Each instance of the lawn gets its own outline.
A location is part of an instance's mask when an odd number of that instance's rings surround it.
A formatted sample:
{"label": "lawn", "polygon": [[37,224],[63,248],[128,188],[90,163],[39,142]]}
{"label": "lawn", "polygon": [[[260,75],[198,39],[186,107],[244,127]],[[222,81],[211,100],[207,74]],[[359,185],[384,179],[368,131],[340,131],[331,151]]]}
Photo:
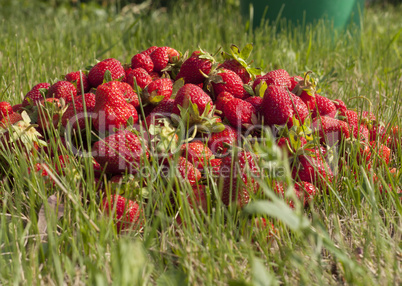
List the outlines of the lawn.
{"label": "lawn", "polygon": [[[54,184],[37,172],[31,172],[37,162],[50,164],[50,157],[40,152],[27,161],[25,151],[0,148],[1,166],[0,203],[0,284],[13,284],[166,285],[252,285],[305,284],[400,285],[402,281],[402,249],[401,196],[396,191],[401,188],[402,145],[398,139],[389,164],[367,170],[367,165],[352,157],[349,168],[340,168],[334,181],[326,185],[306,209],[296,200],[294,210],[271,190],[276,176],[266,170],[259,183],[264,196],[256,196],[246,208],[226,207],[219,198],[219,186],[207,177],[207,212],[195,211],[185,197],[193,190],[176,178],[167,180],[152,172],[147,180],[139,178],[120,185],[110,184],[106,175],[95,183],[91,158],[73,155],[57,141],[48,148],[61,155],[70,155],[71,161],[54,163],[63,166],[64,172],[49,170]],[[276,69],[284,69],[294,76],[312,70],[322,94],[332,99],[342,99],[348,107],[358,110],[371,110],[385,125],[402,126],[402,6],[370,6],[365,11],[360,28],[353,27],[335,34],[324,22],[313,27],[289,29],[283,22],[276,25],[264,24],[252,30],[241,17],[237,1],[174,1],[166,8],[147,2],[119,8],[119,3],[105,7],[94,4],[82,4],[74,7],[55,1],[5,1],[1,7],[0,70],[0,100],[18,104],[33,86],[42,82],[54,83],[68,73],[94,65],[97,61],[112,57],[129,64],[132,56],[152,46],[169,46],[183,53],[201,48],[213,54],[220,48],[227,52],[233,43],[241,47],[253,42],[252,65],[266,72]],[[102,195],[116,192],[139,201],[145,218],[142,228],[118,233],[112,218],[107,217],[100,208]],[[283,171],[281,180],[291,185],[291,172],[285,158],[272,143],[272,138],[266,133],[266,141],[260,149],[278,169]],[[255,222],[262,217],[272,223],[276,231]],[[144,163],[152,170],[158,170],[158,161],[150,160]],[[60,130],[53,130],[47,136],[58,137]]]}

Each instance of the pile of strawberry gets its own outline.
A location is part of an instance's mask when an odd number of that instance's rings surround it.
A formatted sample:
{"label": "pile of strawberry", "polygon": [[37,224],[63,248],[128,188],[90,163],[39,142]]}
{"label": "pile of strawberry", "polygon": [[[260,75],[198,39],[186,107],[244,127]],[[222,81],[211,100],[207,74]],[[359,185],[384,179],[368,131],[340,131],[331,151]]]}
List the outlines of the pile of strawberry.
{"label": "pile of strawberry", "polygon": [[[224,205],[236,205],[241,208],[260,195],[260,181],[268,181],[273,190],[293,207],[295,202],[284,194],[288,187],[280,178],[269,178],[261,166],[268,156],[249,142],[257,142],[268,133],[282,150],[281,154],[288,160],[293,179],[295,196],[307,207],[314,196],[323,196],[331,190],[341,189],[342,174],[359,173],[356,163],[373,172],[380,168],[388,168],[392,174],[398,175],[391,162],[401,137],[397,126],[384,126],[371,111],[357,111],[349,109],[341,99],[332,100],[320,94],[310,72],[297,76],[290,76],[285,69],[273,70],[265,74],[250,65],[251,44],[241,50],[233,45],[228,53],[220,52],[220,59],[200,49],[187,56],[170,47],[151,47],[133,56],[130,64],[124,64],[113,58],[102,60],[86,71],[73,71],[54,84],[38,83],[26,94],[22,103],[12,106],[6,102],[0,102],[2,147],[12,151],[18,149],[28,154],[33,166],[29,172],[38,172],[57,187],[56,183],[48,173],[52,170],[60,176],[65,176],[70,162],[79,156],[92,156],[95,180],[102,181],[108,180],[116,190],[112,196],[102,196],[101,207],[107,212],[114,212],[118,230],[141,225],[144,219],[142,209],[134,197],[122,196],[118,189],[139,179],[144,184],[153,184],[148,178],[149,172],[159,172],[167,184],[174,180],[176,193],[169,194],[173,206],[177,204],[177,194],[185,187],[192,188],[193,194],[186,193],[191,208],[207,212],[212,202],[220,199]],[[211,200],[211,183],[219,190],[219,196]],[[389,191],[390,187],[378,181],[380,191]],[[69,154],[49,147],[68,148]],[[43,163],[44,157],[51,159]],[[141,186],[132,184],[134,189]]]}

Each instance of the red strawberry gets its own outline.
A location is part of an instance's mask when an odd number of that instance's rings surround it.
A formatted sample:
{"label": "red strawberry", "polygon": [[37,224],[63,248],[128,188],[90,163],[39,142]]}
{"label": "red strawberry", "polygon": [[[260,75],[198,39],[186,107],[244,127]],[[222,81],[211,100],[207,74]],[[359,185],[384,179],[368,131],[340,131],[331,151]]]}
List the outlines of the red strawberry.
{"label": "red strawberry", "polygon": [[267,86],[272,85],[281,87],[287,89],[285,88],[289,89],[291,86],[290,76],[287,71],[282,69],[277,69],[279,70],[274,70],[267,73],[266,75],[259,77],[254,81],[253,86],[253,90],[256,91],[256,87],[260,82],[265,81],[267,84]]}
{"label": "red strawberry", "polygon": [[137,108],[138,106],[139,108],[139,101],[138,96],[131,86],[127,83],[118,81],[111,81],[104,84],[102,85],[105,87],[115,87],[121,90],[126,101],[128,103],[132,105]]}
{"label": "red strawberry", "polygon": [[188,199],[189,204],[190,208],[195,209],[200,209],[207,214],[208,210],[208,200],[207,196],[206,187],[205,185],[198,185],[194,186],[193,187],[193,193],[188,195],[187,199]]}
{"label": "red strawberry", "polygon": [[384,161],[386,165],[388,165],[390,161],[391,153],[391,149],[385,145],[380,143],[378,144],[377,142],[373,141],[371,141],[370,144],[373,149],[374,149],[375,153],[376,154],[378,155],[380,159]]}
{"label": "red strawberry", "polygon": [[264,98],[262,98],[258,96],[252,96],[247,98],[246,97],[245,101],[251,103],[253,105],[257,112],[258,114],[260,111],[261,107],[263,99]]}
{"label": "red strawberry", "polygon": [[95,142],[92,149],[94,159],[104,168],[107,174],[120,174],[126,172],[133,174],[137,173],[140,168],[141,168],[143,160],[147,160],[149,157],[148,151],[143,148],[140,138],[133,133],[126,130],[121,130],[116,133],[110,135],[102,140]]}
{"label": "red strawberry", "polygon": [[[173,176],[179,175],[184,182],[188,182],[191,186],[195,186],[200,179],[201,179],[201,174],[199,170],[190,162],[185,158],[183,157],[178,157],[177,161],[177,165],[173,166],[172,164],[175,162],[165,159],[163,161],[163,165],[168,166],[169,168],[169,173],[172,177]],[[167,170],[164,170],[166,175]]]}
{"label": "red strawberry", "polygon": [[171,79],[165,78],[159,78],[149,83],[147,87],[144,90],[142,95],[144,100],[144,102],[148,103],[157,104],[163,100],[170,98],[172,96],[173,88],[173,83]]}
{"label": "red strawberry", "polygon": [[46,94],[50,86],[50,84],[48,83],[40,83],[36,85],[25,95],[22,105],[23,107],[27,106],[31,103],[35,105],[39,102],[45,98],[46,98]]}
{"label": "red strawberry", "polygon": [[87,74],[84,73],[79,71],[77,71],[66,74],[64,80],[72,83],[76,85],[78,95],[81,94],[81,77],[82,79],[82,86],[85,94],[86,93],[90,91],[91,86],[90,86]]}
{"label": "red strawberry", "polygon": [[190,105],[190,101],[198,107],[199,115],[203,113],[205,109],[208,104],[213,105],[212,100],[209,95],[204,92],[201,88],[193,84],[186,84],[179,89],[176,95],[175,100],[175,105],[172,112],[179,115],[181,110],[177,107],[180,106],[185,110],[188,109]]}
{"label": "red strawberry", "polygon": [[327,145],[332,146],[341,142],[345,137],[345,139],[350,137],[349,133],[349,129],[347,123],[343,121],[333,118],[326,116],[319,117],[315,117],[312,123],[312,128],[314,131],[318,131],[320,137],[321,143],[325,142]]}
{"label": "red strawberry", "polygon": [[70,82],[66,81],[58,81],[49,88],[47,96],[49,98],[59,98],[57,99],[63,98],[67,104],[68,103],[72,100],[73,97],[77,96],[77,90],[75,86]]}
{"label": "red strawberry", "polygon": [[141,54],[143,54],[149,56],[150,56],[151,53],[157,49],[159,48],[156,46],[152,46],[150,47],[146,50],[141,52]]}
{"label": "red strawberry", "polygon": [[348,109],[347,108],[345,104],[342,100],[338,99],[336,99],[332,102],[335,104],[337,110],[342,111],[340,112],[344,112]]}
{"label": "red strawberry", "polygon": [[185,144],[183,144],[180,148],[182,158],[183,157],[187,158],[189,162],[193,163],[194,166],[199,169],[203,169],[207,164],[207,163],[213,154],[211,150],[203,143],[200,141],[196,140],[189,143]]}
{"label": "red strawberry", "polygon": [[23,108],[22,103],[20,104],[16,104],[12,106],[13,113],[14,112],[18,112],[18,113],[22,112]]}
{"label": "red strawberry", "polygon": [[316,85],[314,79],[310,77],[310,72],[307,72],[301,80],[299,80],[299,77],[295,77],[291,79],[292,86],[294,81],[298,82],[297,83],[293,89],[290,90],[296,95],[306,104],[308,109],[313,111],[316,107],[316,100],[315,96],[316,90]]}
{"label": "red strawberry", "polygon": [[289,90],[292,91],[293,91],[299,82],[303,81],[303,77],[299,76],[292,76],[294,77],[290,77],[290,83]]}
{"label": "red strawberry", "polygon": [[13,112],[15,113],[8,114],[8,115],[3,117],[0,121],[0,128],[8,129],[9,128],[8,126],[12,125],[22,120],[23,120],[21,114],[17,113]]}
{"label": "red strawberry", "polygon": [[211,159],[209,162],[209,166],[207,166],[211,169],[209,170],[212,175],[217,176],[221,175],[220,174],[220,167],[222,163],[222,159],[218,158],[214,159]]}
{"label": "red strawberry", "polygon": [[294,179],[298,179],[304,181],[314,184],[315,186],[322,187],[326,185],[326,181],[332,182],[334,176],[331,170],[326,162],[322,157],[317,154],[311,155],[302,155],[298,156],[298,163],[294,167],[292,171],[292,175]]}
{"label": "red strawberry", "polygon": [[10,103],[3,101],[5,102],[0,102],[0,120],[4,117],[6,117],[11,114],[13,113],[13,109]]}
{"label": "red strawberry", "polygon": [[176,80],[183,78],[186,83],[199,84],[204,82],[205,78],[203,74],[208,75],[211,70],[213,59],[209,54],[200,51],[196,51],[188,59],[184,61],[181,67],[179,72],[176,77]]}
{"label": "red strawberry", "polygon": [[225,92],[225,91],[230,93],[236,98],[244,99],[245,98],[249,96],[249,94],[244,90],[243,86],[243,82],[241,78],[236,73],[231,70],[225,69],[221,69],[217,71],[217,76],[221,77],[221,78],[223,82],[219,82],[217,83],[213,81],[212,80],[212,85],[214,92],[215,95],[219,95],[221,92]]}
{"label": "red strawberry", "polygon": [[107,70],[110,71],[112,80],[117,80],[124,77],[125,75],[124,69],[121,63],[116,59],[112,58],[108,58],[98,63],[94,66],[91,69],[88,74],[88,80],[92,87],[97,87],[103,83],[105,73]]}
{"label": "red strawberry", "polygon": [[296,96],[282,87],[278,86],[271,85],[266,89],[261,106],[260,112],[264,117],[264,124],[272,126],[275,125],[282,125],[286,124],[290,127],[293,126],[293,117],[295,114],[293,106],[293,100]]}
{"label": "red strawberry", "polygon": [[[84,130],[86,125],[86,121],[91,123],[91,119],[88,115],[94,111],[95,103],[95,94],[91,93],[87,93],[85,94],[76,96],[71,103],[67,108],[62,117],[62,124],[65,128],[69,122],[71,127],[77,129]],[[87,114],[84,114],[86,110]]]}
{"label": "red strawberry", "polygon": [[134,88],[134,77],[136,81],[138,86],[142,89],[144,89],[148,84],[152,82],[152,78],[151,77],[145,69],[141,68],[137,68],[133,69],[130,69],[126,75],[126,79],[125,80],[130,86]]}
{"label": "red strawberry", "polygon": [[241,79],[244,85],[250,82],[251,77],[246,68],[241,65],[236,59],[228,59],[224,61],[218,68],[223,68],[229,70],[231,70],[237,74]]}
{"label": "red strawberry", "polygon": [[96,93],[96,103],[93,111],[99,115],[92,118],[93,125],[96,130],[103,132],[107,131],[111,131],[115,128],[127,127],[127,120],[131,117],[133,118],[133,123],[138,122],[138,115],[136,110],[133,105],[126,102],[123,92],[115,85],[111,86],[106,84],[98,86]]}
{"label": "red strawberry", "polygon": [[151,114],[155,113],[159,113],[166,116],[171,114],[174,106],[174,99],[170,98],[166,98],[160,102],[152,111]]}
{"label": "red strawberry", "polygon": [[334,118],[336,114],[337,109],[334,103],[329,99],[323,96],[316,94],[315,97],[316,101],[316,105],[315,109],[312,110],[312,116],[313,118],[318,116],[318,114],[322,116],[328,116]]}
{"label": "red strawberry", "polygon": [[131,60],[131,68],[134,69],[139,68],[143,68],[148,73],[152,72],[154,68],[154,65],[151,59],[148,55],[141,53],[134,55]]}
{"label": "red strawberry", "polygon": [[256,178],[260,175],[257,163],[253,154],[248,152],[242,151],[237,154],[234,158],[230,156],[223,158],[220,170],[221,178],[223,181],[221,190],[222,192],[221,198],[223,203],[228,206],[229,204],[234,203],[238,206],[242,207],[249,203],[250,195],[256,193],[259,187]]}
{"label": "red strawberry", "polygon": [[306,104],[301,98],[297,96],[293,96],[292,98],[293,100],[292,105],[294,109],[294,115],[297,120],[299,120],[299,122],[304,123],[305,119],[308,117],[309,113],[309,112],[308,108]]}
{"label": "red strawberry", "polygon": [[207,142],[210,149],[213,153],[213,154],[217,155],[226,156],[228,152],[228,147],[226,146],[235,146],[237,145],[238,137],[237,131],[233,128],[227,125],[226,125],[224,130],[220,132],[216,133],[212,133],[209,137]]}
{"label": "red strawberry", "polygon": [[295,192],[297,197],[302,200],[305,207],[307,207],[315,195],[316,195],[317,191],[314,185],[308,182],[300,181],[302,182],[299,182],[295,183]]}
{"label": "red strawberry", "polygon": [[225,116],[233,127],[238,128],[247,128],[247,126],[253,125],[257,124],[257,119],[256,110],[252,104],[243,100],[238,98],[234,98],[225,104],[224,108],[224,112]]}
{"label": "red strawberry", "polygon": [[179,55],[177,51],[172,48],[168,47],[164,46],[166,47],[160,47],[153,51],[150,55],[150,57],[154,65],[154,67],[153,71],[160,72],[165,68],[166,68],[169,62],[171,63],[178,59]]}
{"label": "red strawberry", "polygon": [[137,227],[141,227],[143,223],[143,215],[142,211],[137,203],[131,200],[129,200],[119,195],[116,194],[108,198],[106,196],[102,202],[102,207],[106,214],[113,217],[118,232],[125,230],[132,229]]}
{"label": "red strawberry", "polygon": [[216,108],[218,110],[222,112],[218,115],[222,118],[224,118],[224,107],[226,104],[228,102],[234,98],[232,94],[228,92],[223,92],[219,94],[218,95],[215,102]]}

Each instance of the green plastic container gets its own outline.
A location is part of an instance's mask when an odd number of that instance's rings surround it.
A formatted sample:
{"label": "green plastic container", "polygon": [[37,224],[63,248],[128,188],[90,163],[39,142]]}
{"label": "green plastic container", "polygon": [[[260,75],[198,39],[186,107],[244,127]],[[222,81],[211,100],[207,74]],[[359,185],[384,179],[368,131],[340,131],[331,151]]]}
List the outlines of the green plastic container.
{"label": "green plastic container", "polygon": [[241,10],[245,18],[250,20],[250,3],[253,7],[253,26],[258,27],[262,20],[269,20],[270,23],[276,22],[277,19],[285,19],[296,25],[304,25],[313,24],[322,19],[331,21],[335,29],[342,29],[351,23],[353,23],[360,27],[360,16],[362,15],[364,8],[365,0],[241,0]]}

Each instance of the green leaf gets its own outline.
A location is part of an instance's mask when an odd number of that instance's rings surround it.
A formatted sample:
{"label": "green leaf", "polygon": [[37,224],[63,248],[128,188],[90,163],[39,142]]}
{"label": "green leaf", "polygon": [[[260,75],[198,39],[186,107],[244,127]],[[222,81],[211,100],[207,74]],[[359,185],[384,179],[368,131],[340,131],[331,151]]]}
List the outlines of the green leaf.
{"label": "green leaf", "polygon": [[257,85],[256,90],[257,90],[256,95],[262,98],[264,97],[265,93],[265,92],[268,87],[267,83],[264,81],[262,81]]}
{"label": "green leaf", "polygon": [[240,57],[245,60],[247,60],[251,54],[251,53],[253,49],[253,45],[250,43],[248,44],[244,47],[243,48],[240,53]]}
{"label": "green leaf", "polygon": [[183,78],[179,78],[181,79],[176,80],[173,85],[172,94],[171,98],[173,99],[175,98],[177,93],[180,88],[184,86],[185,82]]}
{"label": "green leaf", "polygon": [[108,82],[113,81],[112,75],[110,71],[108,70],[106,70],[104,74],[104,78],[103,83],[107,83]]}
{"label": "green leaf", "polygon": [[244,84],[243,87],[251,96],[255,96],[255,95],[254,91],[250,85]]}

